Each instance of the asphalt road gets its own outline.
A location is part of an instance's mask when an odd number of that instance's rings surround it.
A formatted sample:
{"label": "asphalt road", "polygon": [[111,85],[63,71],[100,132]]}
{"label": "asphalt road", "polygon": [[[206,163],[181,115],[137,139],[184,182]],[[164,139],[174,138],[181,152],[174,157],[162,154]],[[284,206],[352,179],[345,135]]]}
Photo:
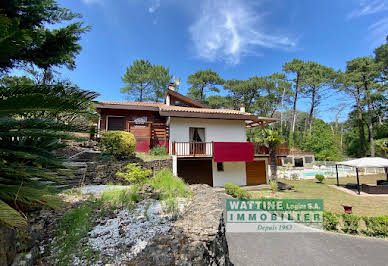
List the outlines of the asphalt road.
{"label": "asphalt road", "polygon": [[[355,266],[366,266],[370,265],[377,266],[383,265],[388,266],[388,240],[374,238],[370,238],[327,232],[316,232],[282,233],[276,232],[268,233],[230,233],[226,233],[228,243],[230,259],[233,264],[237,266],[260,265],[270,266],[274,265],[278,266],[285,265],[311,266],[315,265],[346,266],[350,265]],[[224,199],[230,198],[224,194],[221,194]]]}
{"label": "asphalt road", "polygon": [[388,265],[388,240],[377,239],[358,237],[325,232],[313,233],[227,233],[227,237],[231,262],[235,265],[296,265],[339,265],[343,266],[350,265]]}

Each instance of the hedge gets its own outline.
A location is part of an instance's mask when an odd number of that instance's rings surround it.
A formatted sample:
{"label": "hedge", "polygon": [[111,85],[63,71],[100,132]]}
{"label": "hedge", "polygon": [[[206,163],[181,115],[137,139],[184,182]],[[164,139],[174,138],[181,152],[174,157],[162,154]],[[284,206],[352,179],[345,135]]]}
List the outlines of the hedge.
{"label": "hedge", "polygon": [[341,232],[349,234],[354,234],[375,237],[388,237],[388,216],[367,217],[363,216],[359,216],[352,214],[341,214],[335,213],[328,211],[324,211],[324,218],[323,225],[325,230],[330,231]]}
{"label": "hedge", "polygon": [[101,145],[104,152],[112,155],[118,158],[126,158],[134,153],[136,144],[136,140],[133,134],[129,132],[121,131],[106,131],[101,137]]}

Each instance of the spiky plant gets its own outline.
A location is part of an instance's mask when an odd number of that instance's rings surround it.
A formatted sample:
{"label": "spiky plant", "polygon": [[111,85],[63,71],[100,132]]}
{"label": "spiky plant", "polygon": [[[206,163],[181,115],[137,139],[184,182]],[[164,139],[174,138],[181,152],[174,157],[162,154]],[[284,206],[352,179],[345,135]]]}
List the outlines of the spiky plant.
{"label": "spiky plant", "polygon": [[269,149],[269,162],[271,170],[271,177],[272,181],[277,182],[277,160],[276,147],[284,142],[284,139],[280,136],[278,132],[268,129],[264,128],[264,129],[260,131],[258,135],[255,136],[254,141],[260,144],[262,144],[268,147]]}
{"label": "spiky plant", "polygon": [[63,139],[76,139],[72,132],[87,132],[88,128],[72,121],[55,118],[71,114],[89,116],[91,111],[88,107],[97,94],[93,92],[80,90],[76,87],[61,84],[49,85],[24,84],[11,85],[10,87],[0,83],[0,222],[10,226],[24,226],[27,222],[22,212],[23,206],[28,205],[36,206],[41,205],[46,205],[50,207],[56,207],[61,202],[51,193],[51,189],[47,187],[47,181],[56,182],[69,173],[64,164],[64,159],[55,155],[53,151],[65,146]]}

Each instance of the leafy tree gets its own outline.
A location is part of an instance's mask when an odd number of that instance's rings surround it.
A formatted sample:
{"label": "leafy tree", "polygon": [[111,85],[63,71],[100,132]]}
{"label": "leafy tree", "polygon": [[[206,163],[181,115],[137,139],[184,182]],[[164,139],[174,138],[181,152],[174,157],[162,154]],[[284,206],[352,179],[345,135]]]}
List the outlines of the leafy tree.
{"label": "leafy tree", "polygon": [[147,100],[160,101],[163,97],[164,90],[166,89],[172,77],[169,73],[169,69],[161,65],[153,65],[147,60],[140,59],[142,60],[135,60],[131,66],[125,70],[127,71],[122,78],[122,81],[127,84],[127,85],[119,90],[123,93],[127,93],[129,98],[134,99],[141,102]]}
{"label": "leafy tree", "polygon": [[334,81],[335,77],[335,71],[331,68],[318,64],[319,63],[309,61],[305,63],[305,77],[303,81],[304,93],[306,96],[311,98],[311,102],[309,114],[308,119],[306,123],[306,130],[308,126],[310,134],[311,134],[313,116],[314,112],[320,103],[322,98],[322,91],[325,87],[327,88]]}
{"label": "leafy tree", "polygon": [[292,78],[294,90],[293,104],[292,111],[293,111],[291,128],[289,141],[289,145],[293,148],[294,143],[293,139],[295,130],[296,118],[296,106],[298,98],[298,94],[303,91],[303,87],[301,87],[305,78],[305,62],[301,60],[297,59],[293,59],[293,60],[283,65],[283,71],[289,74],[293,74],[295,77],[293,80]]}
{"label": "leafy tree", "polygon": [[221,91],[216,86],[221,85],[225,82],[216,72],[210,69],[205,69],[207,70],[202,70],[198,71],[193,74],[188,76],[188,80],[187,83],[193,85],[189,89],[188,96],[194,99],[199,101],[204,102],[206,98],[206,91],[219,92]]}
{"label": "leafy tree", "polygon": [[374,50],[375,56],[375,60],[380,66],[383,72],[383,77],[386,81],[387,77],[388,71],[388,40],[387,38],[387,43],[382,45]]}
{"label": "leafy tree", "polygon": [[[53,151],[65,145],[60,139],[70,139],[75,138],[71,132],[88,130],[75,122],[64,121],[52,118],[65,113],[84,114],[93,110],[85,109],[98,94],[81,90],[64,82],[53,82],[48,84],[46,78],[40,85],[25,77],[9,77],[5,76],[0,83],[0,222],[12,226],[24,226],[27,221],[20,211],[23,205],[44,205],[52,207],[58,206],[58,199],[44,186],[42,181],[48,181],[57,182],[68,173],[62,159],[57,157]],[[17,66],[26,65],[36,66],[47,74],[56,66],[65,66],[71,69],[75,67],[74,58],[81,48],[78,43],[80,36],[87,28],[82,28],[80,22],[73,23],[58,29],[49,30],[48,24],[62,23],[80,16],[58,6],[55,1],[45,0],[22,1],[11,0],[0,3],[0,17],[3,36],[0,41],[0,72],[4,73]]]}
{"label": "leafy tree", "polygon": [[373,121],[371,101],[371,95],[381,86],[376,82],[376,78],[380,76],[381,72],[378,64],[370,57],[360,57],[347,62],[347,67],[346,72],[348,75],[350,82],[355,86],[360,88],[364,91],[367,104],[368,122],[369,138],[370,144],[371,156],[375,156],[374,132],[373,129]]}
{"label": "leafy tree", "polygon": [[58,29],[48,29],[47,25],[66,22],[82,16],[72,12],[68,9],[60,7],[54,0],[5,0],[0,3],[0,37],[0,67],[1,71],[6,71],[16,66],[32,63],[43,69],[47,69],[54,66],[65,66],[70,69],[75,69],[75,63],[74,58],[80,51],[82,47],[78,44],[81,34],[90,29],[79,22],[74,22]]}
{"label": "leafy tree", "polygon": [[243,105],[247,112],[255,112],[254,103],[256,99],[259,95],[261,90],[264,86],[265,78],[255,76],[246,80],[229,80],[224,83],[224,89],[230,93],[230,97],[232,101],[232,108],[236,109]]}
{"label": "leafy tree", "polygon": [[276,147],[284,142],[284,140],[279,134],[277,131],[273,131],[269,129],[261,129],[255,137],[254,140],[256,143],[263,144],[269,148],[269,160],[271,171],[271,177],[272,181],[277,182],[277,160]]}
{"label": "leafy tree", "polygon": [[315,151],[315,158],[318,160],[324,160],[333,161],[341,159],[338,148],[337,144],[330,126],[323,121],[319,119],[313,119],[312,131],[311,136],[305,136],[304,141],[301,146],[301,150]]}

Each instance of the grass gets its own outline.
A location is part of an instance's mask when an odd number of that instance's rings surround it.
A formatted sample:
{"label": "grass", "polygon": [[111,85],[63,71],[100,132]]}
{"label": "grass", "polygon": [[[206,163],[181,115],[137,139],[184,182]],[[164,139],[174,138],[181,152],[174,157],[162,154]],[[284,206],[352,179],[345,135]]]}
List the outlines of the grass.
{"label": "grass", "polygon": [[183,179],[175,177],[169,169],[163,169],[157,173],[154,178],[151,178],[146,181],[146,183],[151,184],[155,189],[156,190],[162,190],[164,199],[173,197],[174,198],[178,196],[183,197],[185,197],[187,192],[187,185],[183,180]]}
{"label": "grass", "polygon": [[137,192],[138,188],[138,186],[133,186],[130,188],[109,188],[102,192],[100,199],[98,199],[98,203],[105,206],[109,206],[111,208],[127,207],[132,208],[133,206],[140,198]]}
{"label": "grass", "polygon": [[[388,214],[388,197],[377,197],[369,196],[367,197],[352,195],[329,186],[336,184],[336,178],[326,178],[323,184],[315,182],[316,180],[310,180],[292,181],[279,179],[279,181],[295,186],[295,191],[280,191],[275,194],[280,198],[303,199],[307,198],[318,199],[324,199],[324,209],[338,213],[345,213],[341,204],[353,206],[353,214],[360,216],[380,216]],[[375,175],[360,175],[360,183],[375,184],[377,179],[384,179],[386,178],[384,174],[379,174]],[[356,183],[356,177],[340,177],[339,182],[343,185],[347,183]],[[263,197],[256,192],[253,192],[253,197],[258,198]],[[260,192],[262,195],[263,191]]]}
{"label": "grass", "polygon": [[167,154],[168,155],[152,155],[148,153],[140,152],[136,152],[136,157],[137,157],[144,161],[149,161],[161,159],[170,159],[171,157],[171,156]]}
{"label": "grass", "polygon": [[57,230],[57,238],[53,247],[53,253],[55,253],[58,260],[58,265],[70,265],[71,260],[74,254],[81,254],[87,257],[91,258],[91,248],[86,248],[83,250],[79,250],[79,243],[81,239],[87,237],[89,232],[93,226],[94,221],[93,212],[93,206],[90,204],[86,204],[82,206],[68,211],[67,211],[62,218],[59,223]]}

